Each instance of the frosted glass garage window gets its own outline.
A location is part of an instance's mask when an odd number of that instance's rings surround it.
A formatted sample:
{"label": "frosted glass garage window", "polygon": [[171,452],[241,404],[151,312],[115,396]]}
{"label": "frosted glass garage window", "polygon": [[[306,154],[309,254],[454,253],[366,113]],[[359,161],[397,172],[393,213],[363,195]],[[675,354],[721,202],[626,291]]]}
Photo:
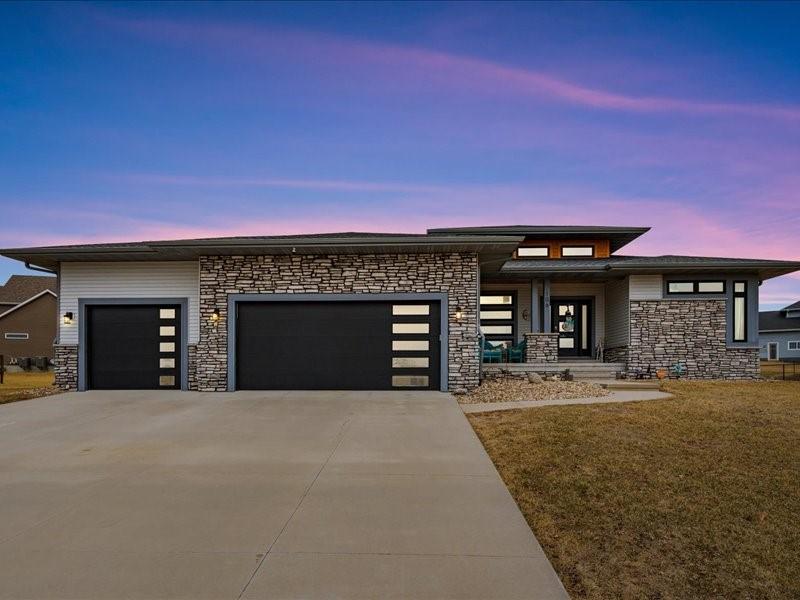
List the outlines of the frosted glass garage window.
{"label": "frosted glass garage window", "polygon": [[176,313],[175,309],[160,309],[160,318],[163,319],[173,319],[176,317]]}
{"label": "frosted glass garage window", "polygon": [[392,368],[429,368],[429,357],[392,357]]}
{"label": "frosted glass garage window", "polygon": [[394,340],[392,343],[392,350],[397,351],[429,351],[429,344],[428,340]]}
{"label": "frosted glass garage window", "polygon": [[429,315],[430,311],[429,305],[393,305],[392,310],[392,315]]}
{"label": "frosted glass garage window", "polygon": [[160,336],[175,336],[175,330],[176,330],[174,326],[161,326],[160,329]]}
{"label": "frosted glass garage window", "polygon": [[392,387],[427,387],[429,384],[429,376],[413,375],[400,375],[398,376],[392,376]]}
{"label": "frosted glass garage window", "polygon": [[396,334],[425,334],[429,333],[429,323],[394,323],[392,326],[392,332]]}

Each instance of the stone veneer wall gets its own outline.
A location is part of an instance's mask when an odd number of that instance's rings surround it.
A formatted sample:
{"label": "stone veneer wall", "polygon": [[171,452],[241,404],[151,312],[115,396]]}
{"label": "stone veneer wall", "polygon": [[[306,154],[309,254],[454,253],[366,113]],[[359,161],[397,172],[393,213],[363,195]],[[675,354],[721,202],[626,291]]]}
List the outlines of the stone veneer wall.
{"label": "stone veneer wall", "polygon": [[547,333],[527,332],[524,334],[526,342],[526,350],[525,361],[537,363],[540,362],[554,362],[558,361],[558,333]]}
{"label": "stone veneer wall", "polygon": [[694,300],[672,300],[630,301],[631,334],[628,363],[628,369],[667,368],[680,361],[687,367],[686,377],[704,379],[720,378],[733,379],[750,379],[760,377],[758,348],[729,348],[726,343],[726,301],[720,299]]}
{"label": "stone veneer wall", "polygon": [[188,390],[198,390],[197,379],[197,344],[187,344],[187,353],[188,355],[186,368],[187,370],[188,386]]}
{"label": "stone veneer wall", "polygon": [[78,388],[78,345],[54,345],[55,352],[54,357],[55,372],[54,379],[55,386],[66,391],[76,391]]}
{"label": "stone veneer wall", "polygon": [[[196,386],[200,391],[222,391],[227,389],[227,341],[228,295],[242,293],[415,293],[446,292],[449,300],[448,385],[450,391],[461,392],[477,387],[479,375],[479,348],[477,330],[477,255],[470,253],[442,254],[344,255],[325,255],[205,256],[200,258],[200,338],[196,351]],[[211,323],[210,316],[216,308],[221,316],[218,323]],[[456,322],[455,311],[459,305],[463,310],[463,318]]]}

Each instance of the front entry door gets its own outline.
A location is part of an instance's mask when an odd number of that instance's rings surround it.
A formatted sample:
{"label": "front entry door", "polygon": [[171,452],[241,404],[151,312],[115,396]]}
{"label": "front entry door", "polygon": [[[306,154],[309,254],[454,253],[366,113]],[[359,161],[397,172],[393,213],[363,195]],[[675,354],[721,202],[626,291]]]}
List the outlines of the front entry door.
{"label": "front entry door", "polygon": [[592,356],[592,342],[591,327],[592,323],[591,304],[590,300],[569,300],[555,299],[551,302],[552,314],[552,321],[553,332],[559,333],[558,344],[558,356]]}

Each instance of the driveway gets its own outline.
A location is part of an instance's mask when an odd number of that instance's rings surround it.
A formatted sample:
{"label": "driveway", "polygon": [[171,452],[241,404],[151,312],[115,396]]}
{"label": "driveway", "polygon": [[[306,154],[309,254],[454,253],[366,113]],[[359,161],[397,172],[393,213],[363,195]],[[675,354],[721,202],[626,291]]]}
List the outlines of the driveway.
{"label": "driveway", "polygon": [[0,405],[0,598],[563,598],[566,593],[453,397],[433,392],[244,392],[221,394],[162,392],[88,392]]}

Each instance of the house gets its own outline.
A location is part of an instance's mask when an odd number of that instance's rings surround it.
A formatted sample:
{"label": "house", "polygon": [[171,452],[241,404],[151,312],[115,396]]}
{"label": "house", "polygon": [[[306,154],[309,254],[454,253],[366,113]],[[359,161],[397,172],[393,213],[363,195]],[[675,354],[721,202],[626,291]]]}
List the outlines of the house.
{"label": "house", "polygon": [[672,256],[645,257],[621,255],[619,251],[650,228],[582,226],[495,226],[427,230],[426,234],[350,233],[199,239],[1,250],[2,255],[50,270],[60,276],[56,382],[65,389],[193,389],[207,391],[266,389],[431,389],[461,392],[478,386],[485,354],[493,348],[525,344],[521,359],[528,365],[558,367],[567,361],[604,362],[625,368],[651,371],[680,363],[691,378],[753,378],[759,376],[758,287],[762,281],[800,269],[800,262],[731,258]]}
{"label": "house", "polygon": [[38,276],[12,275],[4,286],[0,286],[0,352],[6,363],[19,358],[54,357],[53,343],[57,334],[57,278],[50,276]]}
{"label": "house", "polygon": [[784,360],[789,359],[800,360],[800,300],[777,311],[767,311],[759,313],[759,328],[760,358],[770,360]]}

